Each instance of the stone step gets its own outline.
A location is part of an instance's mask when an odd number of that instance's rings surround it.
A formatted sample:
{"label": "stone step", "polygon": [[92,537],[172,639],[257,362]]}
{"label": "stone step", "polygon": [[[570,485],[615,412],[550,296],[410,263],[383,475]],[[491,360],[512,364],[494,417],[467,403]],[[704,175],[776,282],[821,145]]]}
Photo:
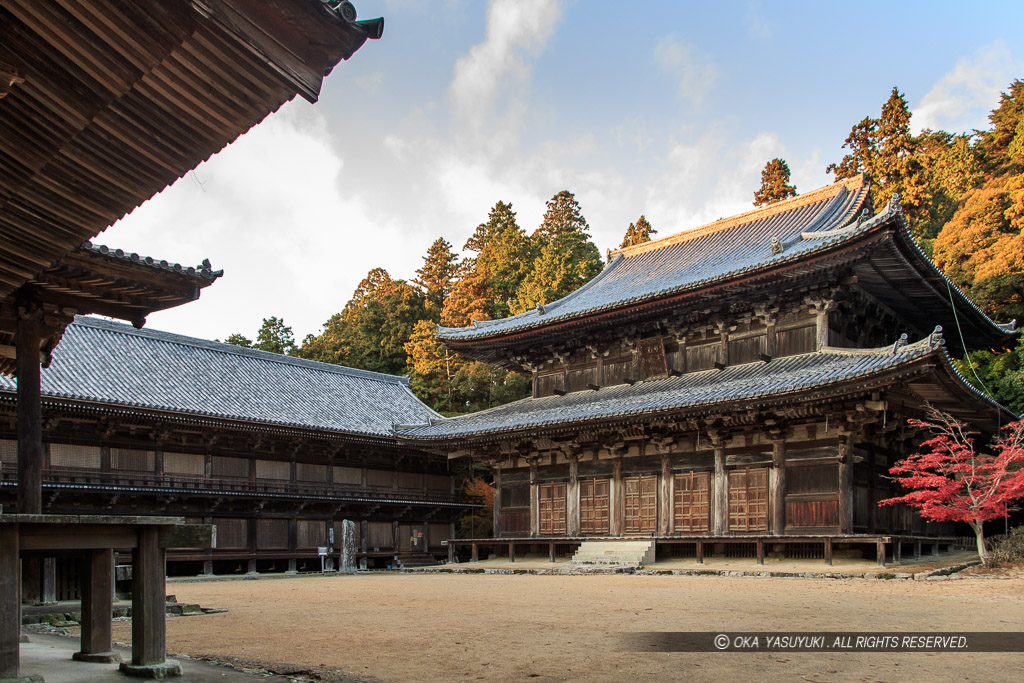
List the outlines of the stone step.
{"label": "stone step", "polygon": [[589,541],[582,543],[569,562],[575,565],[603,565],[640,567],[647,563],[654,563],[654,541]]}

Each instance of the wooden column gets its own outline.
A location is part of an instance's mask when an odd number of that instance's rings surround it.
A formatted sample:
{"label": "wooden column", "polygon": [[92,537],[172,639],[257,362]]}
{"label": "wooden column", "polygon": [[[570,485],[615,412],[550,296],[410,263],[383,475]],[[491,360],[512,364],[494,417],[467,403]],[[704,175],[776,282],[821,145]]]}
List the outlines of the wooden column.
{"label": "wooden column", "polygon": [[[579,536],[580,532],[580,516],[579,493],[578,466],[578,454],[572,453],[567,456],[569,463],[569,477],[567,486],[566,517],[566,534],[571,537]],[[552,545],[552,555],[554,551]]]}
{"label": "wooden column", "polygon": [[852,450],[849,438],[841,436],[839,443],[839,532],[843,534],[852,533],[853,500],[852,483]]}
{"label": "wooden column", "polygon": [[0,679],[18,679],[20,671],[21,594],[20,585],[21,565],[19,557],[19,533],[18,526],[14,524],[0,524]]}
{"label": "wooden column", "polygon": [[113,577],[113,551],[108,549],[90,551],[81,561],[82,574],[81,579],[81,603],[82,617],[80,651],[73,654],[73,660],[108,663],[121,661],[121,657],[112,650],[112,603],[114,586]]}
{"label": "wooden column", "polygon": [[661,454],[661,470],[658,495],[658,511],[657,530],[660,535],[666,535],[670,533],[670,524],[672,517],[672,479],[670,454],[666,446]]}
{"label": "wooden column", "polygon": [[165,570],[166,550],[158,545],[158,528],[143,526],[138,529],[138,545],[133,551],[132,620],[132,663],[123,662],[120,666],[121,670],[130,675],[158,678],[181,675],[181,668],[177,661],[166,659],[166,614]]}
{"label": "wooden column", "polygon": [[784,535],[786,522],[785,517],[786,478],[785,457],[785,442],[781,434],[777,435],[772,434],[772,467],[769,474],[770,482],[770,491],[769,495],[771,534],[778,536]]}
{"label": "wooden column", "polygon": [[728,530],[728,480],[726,468],[725,435],[716,430],[709,430],[708,434],[714,448],[714,489],[713,493],[714,501],[712,507],[712,534],[716,536],[724,535]]}
{"label": "wooden column", "polygon": [[42,311],[37,305],[27,304],[17,307],[16,338],[17,398],[18,479],[17,496],[17,508],[19,514],[40,514],[42,510],[42,496],[41,492],[43,449],[41,419],[41,384],[40,348]]}
{"label": "wooden column", "polygon": [[622,457],[618,456],[613,461],[613,477],[610,492],[610,498],[609,502],[610,510],[610,535],[615,536],[621,535],[624,523],[624,497],[622,471],[623,461]]}
{"label": "wooden column", "polygon": [[530,519],[530,535],[534,537],[539,536],[539,493],[538,472],[538,457],[531,457],[529,460],[529,471]]}
{"label": "wooden column", "polygon": [[494,492],[493,501],[493,537],[498,538],[502,536],[501,530],[502,500],[501,490],[502,473],[500,463],[496,463],[493,467]]}
{"label": "wooden column", "polygon": [[812,303],[816,318],[816,346],[819,350],[824,347],[829,345],[830,341],[829,322],[828,312],[834,305],[834,301],[827,299],[822,299]]}

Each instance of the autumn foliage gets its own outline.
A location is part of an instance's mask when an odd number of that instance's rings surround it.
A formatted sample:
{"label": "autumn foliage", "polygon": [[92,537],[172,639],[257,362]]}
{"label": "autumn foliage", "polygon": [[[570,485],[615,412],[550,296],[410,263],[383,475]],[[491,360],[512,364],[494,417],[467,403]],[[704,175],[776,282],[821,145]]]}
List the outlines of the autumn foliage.
{"label": "autumn foliage", "polygon": [[1014,501],[1024,497],[1024,421],[1015,422],[1003,428],[1002,433],[992,441],[990,452],[979,452],[975,446],[975,433],[948,414],[932,411],[932,421],[907,420],[911,426],[930,432],[933,436],[922,443],[919,450],[890,469],[894,479],[910,492],[905,495],[880,501],[883,506],[904,503],[919,510],[923,518],[929,520],[967,523],[976,534],[979,555],[986,564],[989,559],[983,532],[983,522],[1008,516]]}
{"label": "autumn foliage", "polygon": [[477,477],[464,481],[463,490],[467,496],[478,497],[482,500],[483,508],[463,517],[460,521],[460,536],[464,538],[488,538],[493,536],[493,521],[494,487],[486,482],[482,477]]}

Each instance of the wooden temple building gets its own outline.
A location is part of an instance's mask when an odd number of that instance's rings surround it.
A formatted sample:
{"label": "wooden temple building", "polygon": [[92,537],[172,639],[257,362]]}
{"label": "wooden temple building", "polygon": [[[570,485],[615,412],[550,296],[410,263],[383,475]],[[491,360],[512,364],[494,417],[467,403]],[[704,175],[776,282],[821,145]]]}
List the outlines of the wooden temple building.
{"label": "wooden temple building", "polygon": [[[47,514],[61,497],[43,487],[45,459],[53,454],[42,436],[67,427],[43,411],[41,366],[50,365],[74,316],[95,313],[142,325],[149,313],[193,300],[218,276],[205,261],[199,268],[185,268],[91,246],[87,241],[209,157],[298,94],[315,103],[325,74],[383,31],[383,20],[358,21],[352,3],[329,0],[172,0],[143,4],[130,0],[2,0],[0,12],[0,373],[16,376],[16,417],[7,394],[3,431],[16,439],[16,468],[9,468],[9,442],[4,444],[4,507],[0,514],[0,680],[41,680],[21,673],[19,643],[22,563],[43,565],[57,558],[75,559],[81,574],[83,623],[79,659],[111,662],[111,604],[114,550],[131,552],[133,571],[133,640],[131,661],[120,665],[130,676],[163,677],[181,672],[166,656],[164,632],[165,557],[168,548],[211,546],[213,526],[184,524],[182,516],[117,514],[101,505],[80,508],[73,514]],[[17,486],[8,486],[7,475],[16,472]]]}
{"label": "wooden temple building", "polygon": [[[216,526],[216,547],[205,549],[171,549],[168,555],[169,573],[230,573],[234,571],[321,569],[320,553],[326,548],[328,563],[340,561],[344,519],[354,521],[355,555],[349,560],[365,566],[398,566],[447,554],[442,542],[453,536],[452,523],[477,504],[457,492],[445,458],[397,444],[391,425],[440,417],[411,393],[408,379],[145,329],[92,317],[81,317],[68,326],[49,366],[42,372],[43,442],[42,492],[44,513],[71,514],[172,515]],[[17,402],[12,378],[0,376],[0,458],[6,474],[0,482],[0,502],[14,503],[17,444],[14,427]],[[56,580],[75,574],[70,566]]]}
{"label": "wooden temple building", "polygon": [[921,440],[906,423],[933,405],[991,433],[1016,417],[969,385],[952,363],[950,353],[1005,345],[1015,336],[1015,324],[996,325],[940,273],[912,239],[896,201],[872,216],[868,180],[859,176],[770,206],[661,239],[611,252],[604,271],[568,297],[516,316],[437,331],[446,346],[464,355],[530,373],[535,393],[530,398],[466,416],[400,428],[409,444],[487,463],[495,474],[494,541],[458,541],[471,545],[550,550],[596,538],[650,537],[659,555],[764,554],[765,545],[802,544],[829,560],[832,547],[866,546],[883,559],[887,544],[898,557],[902,541],[932,540],[933,552],[950,528],[925,523],[908,508],[878,507],[878,501],[896,494],[885,474]]}

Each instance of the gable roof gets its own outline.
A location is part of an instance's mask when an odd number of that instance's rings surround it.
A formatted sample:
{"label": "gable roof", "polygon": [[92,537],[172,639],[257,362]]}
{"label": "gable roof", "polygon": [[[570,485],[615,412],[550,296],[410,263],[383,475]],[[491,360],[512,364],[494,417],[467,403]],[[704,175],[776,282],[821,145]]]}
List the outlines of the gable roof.
{"label": "gable roof", "polygon": [[875,378],[884,383],[894,373],[926,377],[937,367],[941,367],[947,381],[940,385],[929,379],[919,380],[936,404],[951,391],[959,395],[950,405],[951,409],[963,409],[967,401],[990,413],[992,422],[998,413],[1011,420],[1017,417],[975,389],[957,372],[945,350],[939,328],[931,335],[913,344],[907,344],[902,340],[886,347],[865,350],[827,347],[817,352],[774,359],[769,363],[755,362],[650,381],[538,398],[529,398],[464,416],[431,421],[427,424],[398,427],[400,436],[414,442],[437,442],[507,437],[517,432],[538,430],[556,431],[562,428],[578,431],[583,423],[601,424],[611,420],[638,418],[666,413],[718,409],[729,404],[741,404],[746,411],[761,404],[767,409],[778,409],[793,402],[805,401],[822,391],[834,391],[853,380],[861,391]]}
{"label": "gable roof", "polygon": [[[152,330],[137,330],[130,326],[97,318],[79,317],[67,329],[49,367],[42,372],[43,397],[210,417],[390,438],[393,422],[421,422],[440,417],[411,393],[408,378],[343,367]],[[13,378],[0,376],[0,391],[14,392],[17,387]]]}

